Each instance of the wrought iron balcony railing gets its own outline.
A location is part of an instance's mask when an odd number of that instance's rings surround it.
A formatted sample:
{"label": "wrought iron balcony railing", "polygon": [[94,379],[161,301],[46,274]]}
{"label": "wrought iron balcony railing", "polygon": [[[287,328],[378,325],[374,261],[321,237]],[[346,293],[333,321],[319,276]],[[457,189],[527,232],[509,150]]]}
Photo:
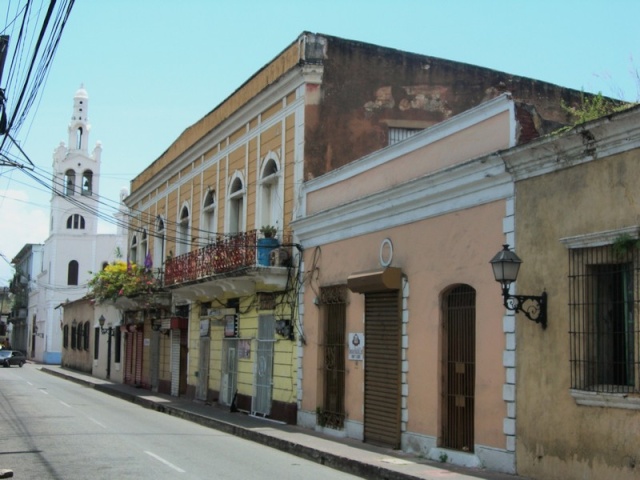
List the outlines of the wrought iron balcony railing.
{"label": "wrought iron balcony railing", "polygon": [[168,259],[165,264],[164,279],[164,285],[169,286],[206,279],[217,275],[226,274],[249,267],[254,267],[258,265],[258,234],[256,230],[231,235],[221,236],[214,242],[197,250]]}

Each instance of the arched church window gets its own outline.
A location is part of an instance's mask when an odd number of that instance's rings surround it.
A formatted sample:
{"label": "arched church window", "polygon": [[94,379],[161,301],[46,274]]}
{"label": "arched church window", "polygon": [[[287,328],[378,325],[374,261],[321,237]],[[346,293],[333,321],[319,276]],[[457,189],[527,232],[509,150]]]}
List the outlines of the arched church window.
{"label": "arched church window", "polygon": [[82,141],[83,130],[82,127],[79,127],[76,131],[76,147],[77,149],[81,149]]}
{"label": "arched church window", "polygon": [[84,217],[78,214],[74,214],[70,216],[69,216],[67,220],[66,228],[69,229],[75,229],[73,230],[81,229],[85,229],[85,221]]}
{"label": "arched church window", "polygon": [[70,285],[78,285],[78,283],[79,265],[77,261],[73,260],[69,262],[68,267],[68,279],[67,284]]}
{"label": "arched church window", "polygon": [[87,170],[83,172],[82,181],[82,195],[91,195],[92,193],[92,186],[93,174],[91,170]]}
{"label": "arched church window", "polygon": [[64,195],[70,196],[74,195],[75,189],[75,170],[70,169],[65,172],[64,181]]}

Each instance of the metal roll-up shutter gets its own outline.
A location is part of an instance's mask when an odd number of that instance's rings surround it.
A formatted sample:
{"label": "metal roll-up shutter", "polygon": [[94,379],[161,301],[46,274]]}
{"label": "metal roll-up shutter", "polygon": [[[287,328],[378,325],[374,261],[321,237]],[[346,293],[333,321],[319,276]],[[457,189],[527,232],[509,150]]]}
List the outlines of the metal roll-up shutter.
{"label": "metal roll-up shutter", "polygon": [[401,319],[399,290],[367,293],[365,297],[365,379],[364,442],[392,448],[400,448],[401,392]]}

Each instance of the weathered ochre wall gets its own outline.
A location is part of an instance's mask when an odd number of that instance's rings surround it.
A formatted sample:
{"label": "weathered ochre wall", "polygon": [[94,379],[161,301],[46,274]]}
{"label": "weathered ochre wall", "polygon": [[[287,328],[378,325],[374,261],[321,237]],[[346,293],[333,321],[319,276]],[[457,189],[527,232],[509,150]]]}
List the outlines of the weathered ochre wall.
{"label": "weathered ochre wall", "polygon": [[[566,114],[561,107],[561,100],[570,105],[580,101],[581,92],[561,88],[554,85],[489,69],[328,36],[322,82],[315,102],[308,101],[305,116],[305,180],[311,179],[386,146],[388,139],[388,126],[398,121],[413,122],[423,128],[433,125],[508,91],[512,93],[515,100],[533,105],[544,120],[555,122],[566,122]],[[541,120],[536,126],[546,132],[551,127]]]}
{"label": "weathered ochre wall", "polygon": [[617,229],[638,224],[640,197],[637,181],[640,176],[640,153],[636,151],[593,161],[586,164],[516,183],[517,202],[516,211],[517,253],[524,261],[518,280],[518,292],[538,295],[544,287],[548,293],[548,328],[544,331],[531,322],[519,318],[517,332],[518,357],[517,364],[517,461],[519,474],[551,480],[591,479],[624,480],[638,478],[640,419],[638,410],[578,406],[570,394],[568,252],[559,239],[566,237]]}

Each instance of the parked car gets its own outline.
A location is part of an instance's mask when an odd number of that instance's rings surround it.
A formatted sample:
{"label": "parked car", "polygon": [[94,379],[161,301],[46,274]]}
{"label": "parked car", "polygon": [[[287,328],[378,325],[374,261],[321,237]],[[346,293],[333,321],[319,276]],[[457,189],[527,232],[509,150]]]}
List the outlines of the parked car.
{"label": "parked car", "polygon": [[6,368],[12,365],[17,365],[21,368],[26,362],[26,357],[22,352],[13,350],[8,350],[2,349],[0,352],[0,363]]}

